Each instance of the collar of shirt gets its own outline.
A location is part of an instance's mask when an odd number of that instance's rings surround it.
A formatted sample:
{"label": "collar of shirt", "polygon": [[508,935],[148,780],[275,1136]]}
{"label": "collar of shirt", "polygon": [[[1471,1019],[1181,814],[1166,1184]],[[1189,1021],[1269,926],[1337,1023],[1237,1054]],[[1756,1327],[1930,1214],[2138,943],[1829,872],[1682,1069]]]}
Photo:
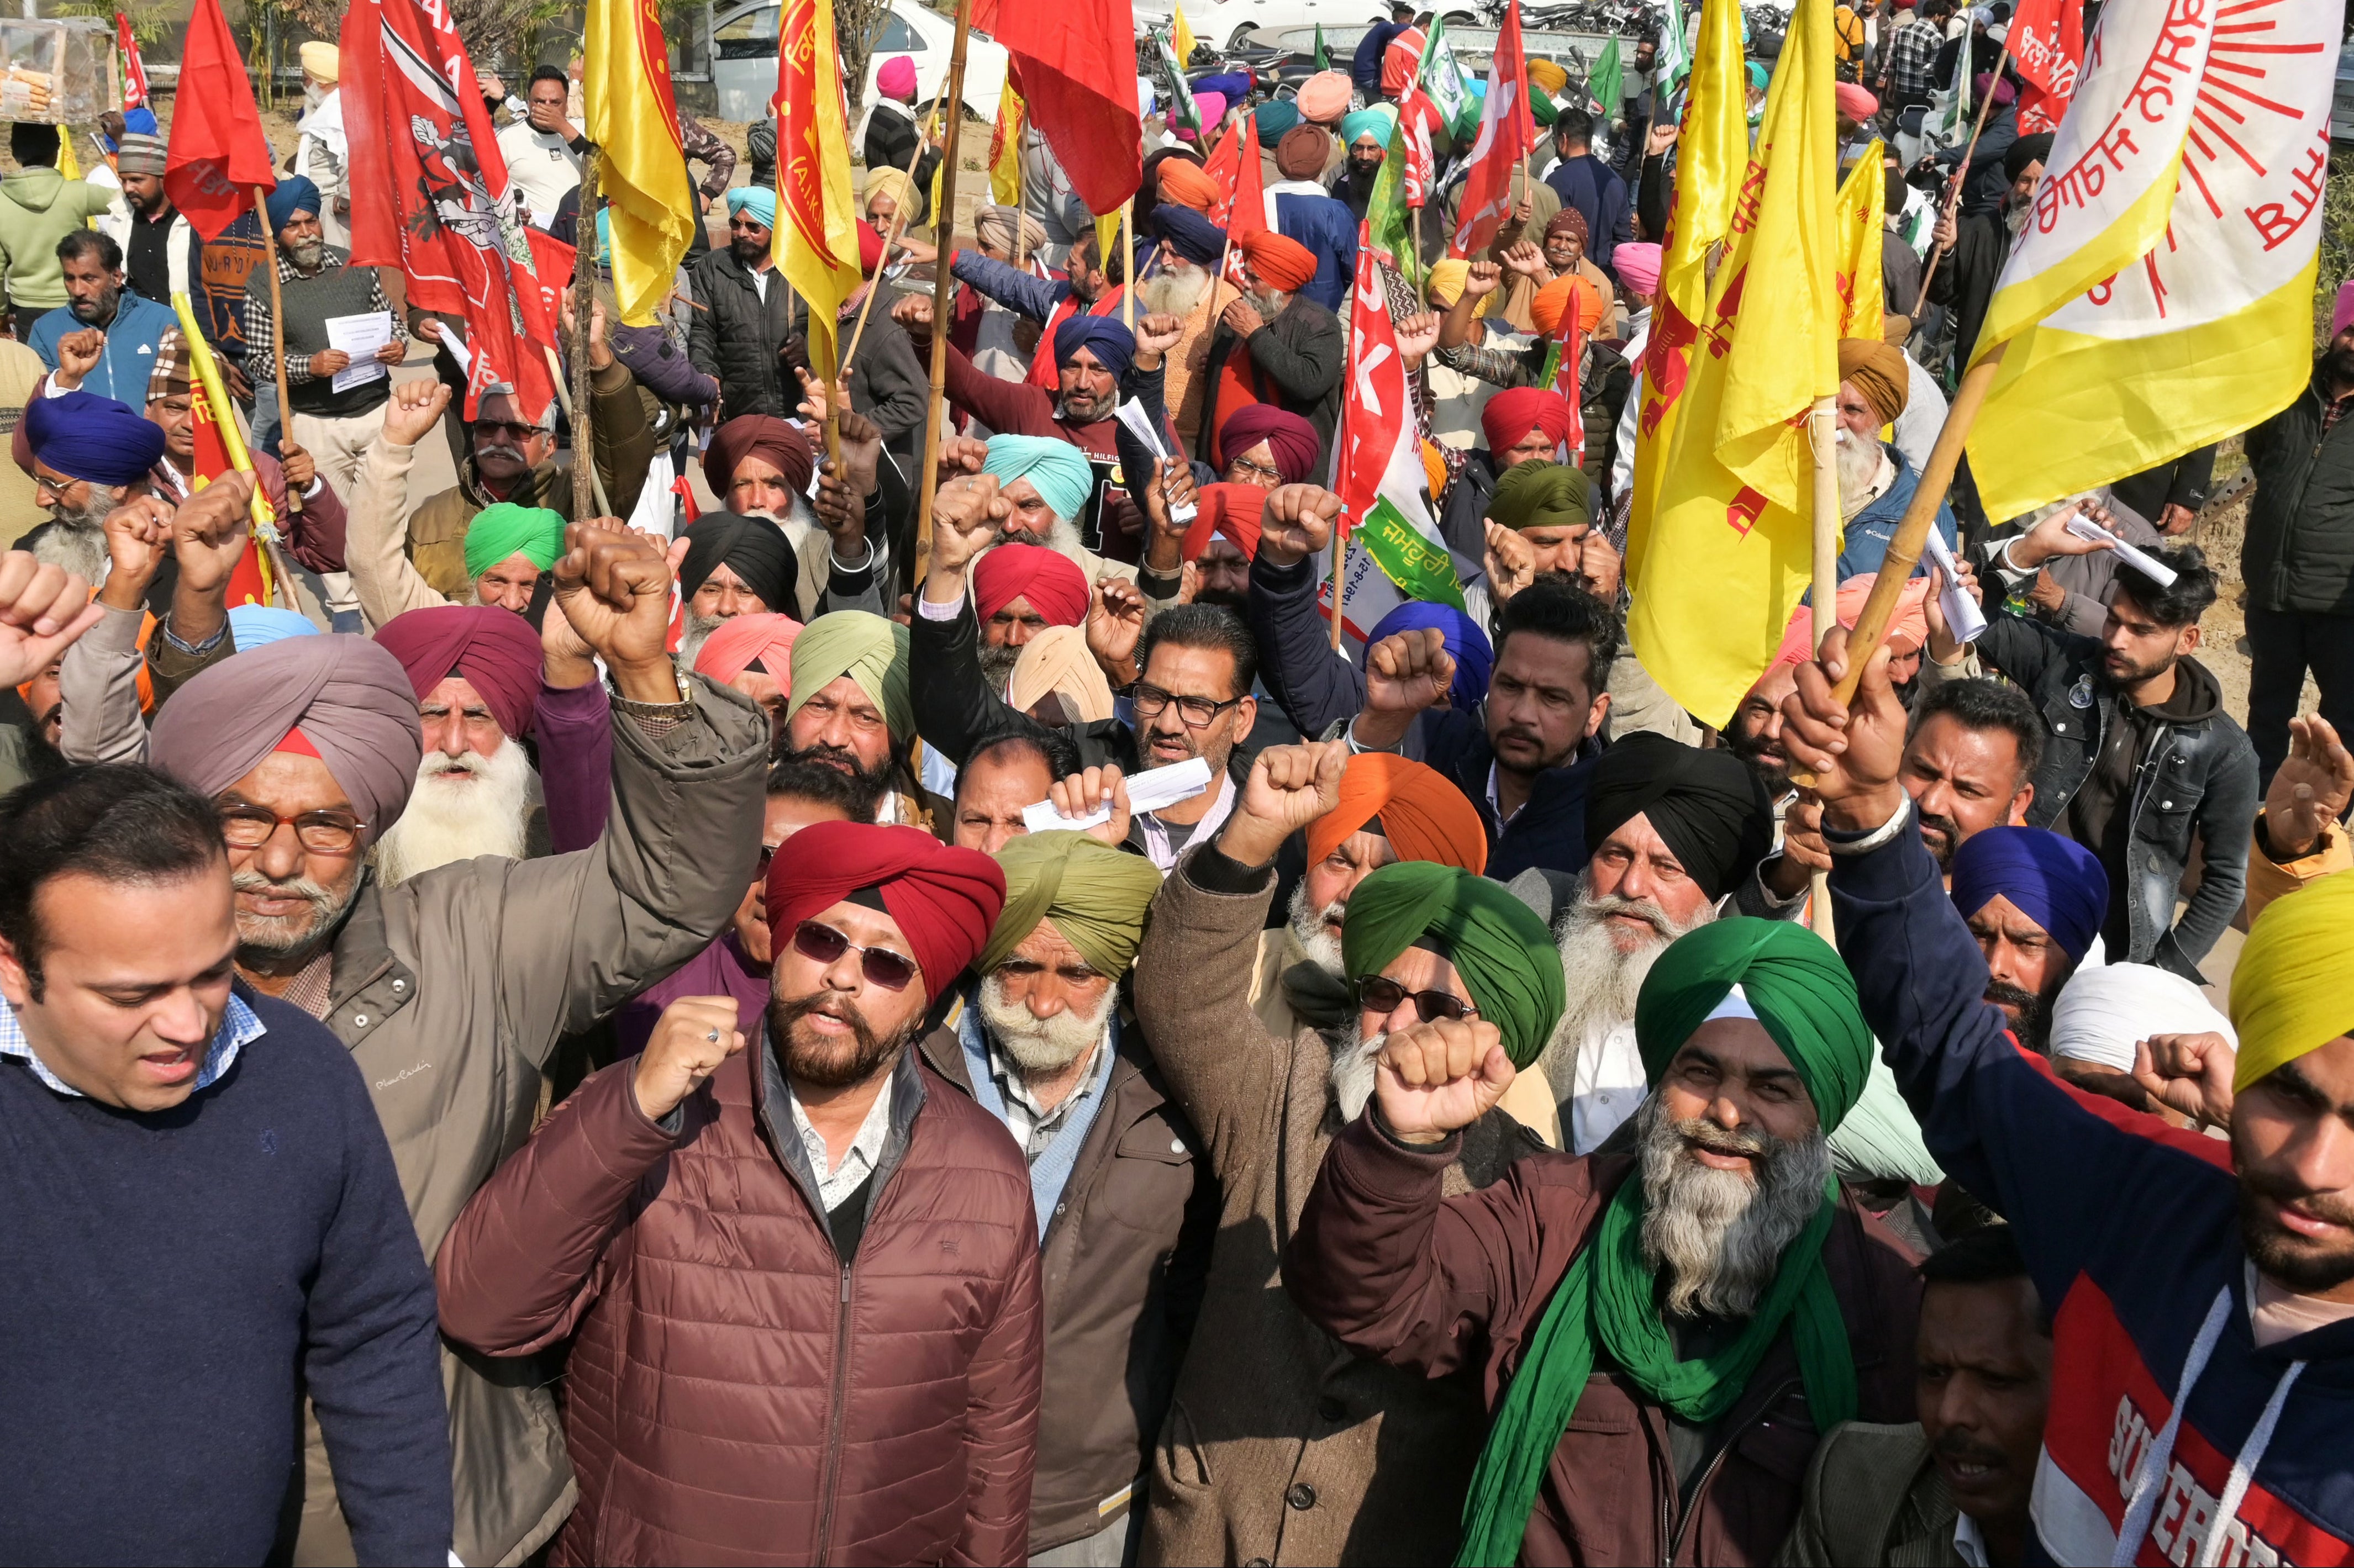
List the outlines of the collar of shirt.
{"label": "collar of shirt", "polygon": [[[190,1093],[201,1092],[217,1081],[231,1068],[243,1047],[265,1033],[265,1027],[242,999],[232,992]],[[0,1056],[23,1059],[44,1086],[59,1095],[73,1097],[87,1097],[57,1077],[34,1052],[11,1004],[0,999]]]}
{"label": "collar of shirt", "polygon": [[1024,1083],[1018,1066],[1002,1053],[996,1038],[983,1026],[991,1073],[1005,1100],[1009,1127],[1032,1157],[1066,1124],[1076,1108],[1087,1101],[1104,1075],[1097,1071],[1097,1062],[1105,1043],[1102,1036],[1090,1047],[1074,1088],[1051,1110],[1042,1106]]}
{"label": "collar of shirt", "polygon": [[861,1126],[838,1165],[832,1161],[827,1141],[811,1122],[788,1075],[787,1086],[793,1125],[818,1181],[820,1198],[830,1213],[876,1170],[888,1131],[892,1083],[886,1074]]}
{"label": "collar of shirt", "polygon": [[1966,1513],[1956,1513],[1954,1543],[1956,1554],[1968,1568],[1990,1568],[1982,1534],[1974,1519]]}

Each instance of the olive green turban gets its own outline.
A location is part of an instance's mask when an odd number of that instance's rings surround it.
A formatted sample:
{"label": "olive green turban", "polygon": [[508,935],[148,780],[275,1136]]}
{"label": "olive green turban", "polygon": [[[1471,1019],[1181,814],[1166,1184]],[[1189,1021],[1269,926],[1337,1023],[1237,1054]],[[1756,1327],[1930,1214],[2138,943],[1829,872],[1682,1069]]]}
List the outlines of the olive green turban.
{"label": "olive green turban", "polygon": [[1484,1020],[1499,1026],[1506,1052],[1518,1069],[1537,1059],[1565,1007],[1564,973],[1555,944],[1546,925],[1503,885],[1456,867],[1430,862],[1398,862],[1374,872],[1361,883],[1350,898],[1342,938],[1345,975],[1351,981],[1380,971],[1407,948],[1426,936],[1440,939]]}
{"label": "olive green turban", "polygon": [[1592,523],[1591,486],[1587,476],[1576,467],[1536,460],[1516,465],[1500,476],[1487,514],[1491,519],[1515,531],[1531,527],[1562,527]]}
{"label": "olive green turban", "polygon": [[463,551],[468,577],[478,577],[517,553],[525,554],[540,571],[549,571],[562,550],[565,522],[559,514],[548,508],[524,507],[511,503],[498,503],[482,511],[470,521],[464,535]]}
{"label": "olive green turban", "polygon": [[1758,1021],[1789,1060],[1808,1091],[1826,1135],[1836,1128],[1864,1089],[1873,1049],[1850,974],[1832,947],[1798,924],[1732,916],[1701,927],[1670,944],[1655,962],[1638,994],[1636,1019],[1638,1044],[1648,1079],[1655,1086],[1668,1063],[1737,984]]}
{"label": "olive green turban", "polygon": [[1141,943],[1148,909],[1162,880],[1161,872],[1147,859],[1104,843],[1080,832],[1053,831],[1012,838],[995,855],[1006,879],[1006,898],[977,967],[984,974],[1000,965],[1044,919],[1095,969],[1116,978],[1129,969]]}
{"label": "olive green turban", "polygon": [[788,719],[826,685],[847,673],[881,712],[894,739],[904,742],[914,734],[909,668],[909,630],[905,627],[869,611],[842,610],[819,617],[803,627],[792,643]]}

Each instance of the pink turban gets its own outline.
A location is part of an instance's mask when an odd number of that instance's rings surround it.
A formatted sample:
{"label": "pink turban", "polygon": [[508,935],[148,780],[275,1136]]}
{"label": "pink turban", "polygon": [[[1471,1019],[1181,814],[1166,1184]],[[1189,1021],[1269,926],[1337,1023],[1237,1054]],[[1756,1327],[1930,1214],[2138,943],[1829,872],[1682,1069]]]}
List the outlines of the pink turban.
{"label": "pink turban", "polygon": [[2349,325],[2354,325],[2354,279],[2349,279],[2341,284],[2336,297],[2330,335],[2333,340],[2346,332]]}
{"label": "pink turban", "polygon": [[[1227,106],[1227,100],[1224,94],[1213,91],[1204,91],[1193,94],[1194,102],[1204,132],[1214,132],[1223,119]],[[1177,122],[1172,118],[1172,123],[1174,133],[1180,140],[1190,143],[1198,139],[1191,127]]]}
{"label": "pink turban", "polygon": [[507,737],[519,738],[531,729],[542,675],[543,653],[540,640],[522,616],[494,606],[451,604],[410,610],[396,617],[376,630],[375,641],[399,660],[419,703],[443,680],[455,674],[475,687]]}
{"label": "pink turban", "polygon": [[1629,242],[1617,245],[1611,254],[1612,264],[1628,292],[1637,298],[1647,298],[1657,292],[1662,268],[1662,250],[1659,245],[1648,242]]}
{"label": "pink turban", "polygon": [[887,98],[911,102],[917,90],[917,69],[910,56],[900,55],[886,59],[878,69],[876,78],[877,90]]}
{"label": "pink turban", "polygon": [[1856,83],[1841,81],[1835,85],[1835,101],[1837,112],[1840,117],[1860,123],[1871,120],[1879,111],[1879,101],[1871,91]]}
{"label": "pink turban", "polygon": [[973,568],[973,593],[976,620],[985,623],[1013,599],[1023,599],[1052,625],[1077,626],[1085,620],[1090,592],[1087,576],[1075,562],[1052,548],[1009,543],[982,553]]}
{"label": "pink turban", "polygon": [[695,662],[695,672],[723,684],[730,683],[756,663],[781,686],[790,683],[790,650],[802,625],[783,613],[765,612],[731,617],[722,621],[703,644]]}
{"label": "pink turban", "polygon": [[1331,126],[1349,110],[1353,90],[1351,77],[1340,70],[1326,70],[1310,77],[1298,90],[1294,101],[1299,112],[1305,121]]}
{"label": "pink turban", "polygon": [[767,876],[766,906],[771,929],[784,938],[801,923],[863,889],[875,888],[919,967],[928,1001],[938,1001],[982,949],[1005,901],[1005,879],[996,861],[975,851],[944,845],[928,832],[912,827],[827,821],[803,828],[795,837],[793,854],[774,856]]}
{"label": "pink turban", "polygon": [[[1926,644],[1927,628],[1925,603],[1931,579],[1925,576],[1909,578],[1890,624],[1886,641],[1892,651],[1899,654],[1914,652]],[[1813,657],[1815,642],[1810,608],[1802,604],[1795,611],[1770,669],[1806,662]],[[1839,624],[1850,630],[1856,625],[1877,574],[1861,574],[1840,584],[1834,602]]]}

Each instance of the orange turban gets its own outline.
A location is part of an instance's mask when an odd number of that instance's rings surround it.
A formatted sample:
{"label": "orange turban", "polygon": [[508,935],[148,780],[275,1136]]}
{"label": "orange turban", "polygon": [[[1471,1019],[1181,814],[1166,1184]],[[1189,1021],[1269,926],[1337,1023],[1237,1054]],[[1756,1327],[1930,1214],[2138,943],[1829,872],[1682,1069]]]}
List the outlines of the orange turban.
{"label": "orange turban", "polygon": [[1219,482],[1202,486],[1197,493],[1197,514],[1181,543],[1181,557],[1188,562],[1197,559],[1214,536],[1223,535],[1235,544],[1246,557],[1255,559],[1261,535],[1264,506],[1271,492],[1255,484]]}
{"label": "orange turban", "polygon": [[1183,158],[1172,157],[1163,161],[1158,171],[1161,196],[1164,201],[1207,215],[1214,204],[1223,198],[1224,194],[1217,180],[1200,166]]}
{"label": "orange turban", "polygon": [[1251,271],[1270,287],[1288,294],[1296,292],[1314,278],[1317,268],[1316,257],[1305,246],[1271,229],[1263,228],[1235,239]]}
{"label": "orange turban", "polygon": [[1479,874],[1484,872],[1488,853],[1485,831],[1478,812],[1460,790],[1431,767],[1393,754],[1367,752],[1350,757],[1340,785],[1338,806],[1309,826],[1307,850],[1310,865],[1323,861],[1347,836],[1361,831],[1381,832],[1401,860],[1435,862]]}
{"label": "orange turban", "polygon": [[[1925,575],[1909,579],[1901,596],[1885,640],[1892,652],[1899,654],[1912,652],[1926,644],[1927,628],[1925,602],[1931,579]],[[1795,611],[1770,669],[1797,664],[1812,659],[1815,641],[1810,607],[1802,604]],[[1856,625],[1877,574],[1864,574],[1849,578],[1839,587],[1835,605],[1839,624],[1850,630]]]}
{"label": "orange turban", "polygon": [[1582,276],[1573,271],[1553,280],[1536,293],[1530,305],[1531,318],[1541,334],[1550,338],[1558,332],[1575,299],[1580,334],[1589,334],[1601,319],[1602,302],[1598,291]]}
{"label": "orange turban", "polygon": [[695,671],[724,684],[731,683],[756,663],[781,686],[790,684],[790,650],[802,624],[779,612],[737,615],[723,620],[705,642],[695,662]]}

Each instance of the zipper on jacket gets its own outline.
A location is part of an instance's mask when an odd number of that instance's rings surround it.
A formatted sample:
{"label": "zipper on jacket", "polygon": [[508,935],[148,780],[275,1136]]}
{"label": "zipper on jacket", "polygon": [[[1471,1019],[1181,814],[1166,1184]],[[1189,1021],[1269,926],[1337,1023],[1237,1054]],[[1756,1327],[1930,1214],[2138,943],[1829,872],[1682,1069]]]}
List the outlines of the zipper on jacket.
{"label": "zipper on jacket", "polygon": [[[1671,1568],[1681,1552],[1687,1534],[1696,1520],[1707,1491],[1730,1454],[1740,1433],[1728,1436],[1693,1487],[1662,1563],[1662,1568]],[[1759,1408],[1759,1420],[1750,1425],[1764,1425],[1764,1419],[1791,1391],[1801,1386],[1801,1378],[1793,1376],[1776,1388]],[[1742,1432],[1751,1429],[1749,1425],[1744,1425]]]}
{"label": "zipper on jacket", "polygon": [[849,1339],[852,1261],[841,1262],[836,1329],[822,1483],[822,1502],[814,1561],[822,1566],[829,1562],[831,1532],[840,1471],[843,1425],[846,1419],[846,1387]]}

